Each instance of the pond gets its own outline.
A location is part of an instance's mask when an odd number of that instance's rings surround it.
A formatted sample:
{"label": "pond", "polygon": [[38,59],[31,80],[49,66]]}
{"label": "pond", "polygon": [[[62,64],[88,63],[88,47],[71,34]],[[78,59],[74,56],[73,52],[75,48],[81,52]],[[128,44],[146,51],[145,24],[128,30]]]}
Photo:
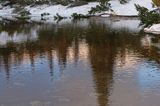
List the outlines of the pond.
{"label": "pond", "polygon": [[90,18],[92,19],[76,20],[63,20],[57,23],[53,22],[40,23],[36,22],[26,22],[2,20],[0,22],[0,106],[158,106],[160,102],[160,43],[159,45],[160,37],[158,36],[148,35],[141,32],[141,27],[139,27],[139,20],[135,19],[122,18]]}

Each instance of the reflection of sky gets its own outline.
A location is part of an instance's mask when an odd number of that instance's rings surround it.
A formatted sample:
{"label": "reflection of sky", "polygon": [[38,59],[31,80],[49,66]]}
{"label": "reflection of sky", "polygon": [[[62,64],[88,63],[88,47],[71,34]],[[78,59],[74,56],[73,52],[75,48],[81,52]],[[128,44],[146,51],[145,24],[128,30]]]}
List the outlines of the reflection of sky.
{"label": "reflection of sky", "polygon": [[[147,35],[144,36],[141,40],[141,45],[144,47],[149,47],[147,48],[154,46],[152,47],[160,48],[160,46],[159,37],[147,34]],[[155,39],[156,42],[154,42]]]}
{"label": "reflection of sky", "polygon": [[151,43],[151,41],[152,37],[148,35],[144,36],[141,40],[141,44],[143,47],[147,47],[151,46],[152,41]]}
{"label": "reflection of sky", "polygon": [[[62,70],[65,68],[64,64],[59,62],[58,52],[54,50],[51,50],[51,57],[47,56],[50,55],[46,52],[45,52],[42,57],[40,53],[35,54],[32,58],[28,52],[23,53],[23,55],[22,59],[18,61],[16,55],[17,57],[17,55],[13,53],[11,56],[11,60],[10,58],[8,65],[9,63],[8,68],[11,72],[12,74],[12,70],[14,73],[14,70],[18,70],[26,72],[25,70],[30,70],[34,71],[35,70],[44,68],[44,70],[48,70],[48,73],[53,74],[51,71],[54,71],[54,77],[56,79],[62,74],[61,71]],[[85,63],[87,58],[88,58],[88,45],[83,42],[82,42],[79,44],[77,58],[78,60],[76,61],[82,61],[80,62]],[[67,59],[66,63],[71,64],[76,64],[75,61],[76,57],[75,56],[75,47],[73,46],[68,49]],[[0,65],[1,65],[1,68],[0,73],[1,71],[2,70],[7,70],[6,68],[6,64],[2,62]],[[3,75],[5,75],[4,72]]]}
{"label": "reflection of sky", "polygon": [[114,73],[114,80],[112,92],[109,98],[109,99],[111,106],[128,106],[129,103],[129,106],[159,106],[160,90],[159,92],[160,86],[160,73],[159,64],[153,61],[148,61],[148,59],[142,57],[135,53],[131,52],[126,52],[126,56],[124,58],[123,65],[121,62],[119,58],[116,60],[116,67]]}
{"label": "reflection of sky", "polygon": [[140,24],[139,20],[129,20],[125,19],[127,20],[121,20],[114,22],[110,22],[112,23],[111,26],[113,29],[124,29],[122,28],[135,32],[139,32],[140,31],[139,22]]}
{"label": "reflection of sky", "polygon": [[10,35],[6,32],[1,32],[0,35],[0,45],[5,45],[10,42],[15,43],[22,43],[28,41],[28,40],[31,41],[37,40],[38,37],[36,31],[35,30],[31,30],[30,33],[26,34],[24,33],[20,33],[14,32],[14,34],[12,35]]}
{"label": "reflection of sky", "polygon": [[[126,75],[131,77],[123,77],[128,79],[121,79],[124,80],[130,80],[127,78],[134,78],[135,82],[133,83],[136,84],[138,84],[138,87],[139,87],[143,90],[148,89],[152,89],[152,88],[160,86],[160,70],[157,63],[153,62],[147,62],[149,61],[143,58],[139,58],[132,53],[128,53],[128,51],[125,56],[125,58],[123,62],[123,64],[118,58],[117,63],[117,67],[118,65],[117,69],[119,70],[123,70],[124,71],[120,71],[116,72],[116,74],[126,76]],[[136,86],[137,86],[137,85],[134,85]]]}
{"label": "reflection of sky", "polygon": [[[66,63],[64,68],[64,64],[59,61],[58,52],[55,50],[50,50],[48,55],[48,51],[40,55],[39,53],[33,53],[33,60],[27,52],[24,53],[20,64],[13,66],[16,61],[16,58],[11,58],[10,62],[11,66],[8,66],[11,68],[10,75],[9,83],[10,89],[6,89],[6,82],[4,70],[6,69],[1,68],[0,72],[2,72],[3,74],[0,73],[0,90],[2,94],[0,101],[4,101],[9,100],[14,98],[12,97],[18,94],[19,101],[23,102],[27,99],[32,100],[35,98],[40,98],[51,99],[51,101],[56,102],[55,98],[49,97],[52,96],[59,95],[65,98],[64,95],[72,100],[77,99],[76,104],[81,103],[84,105],[83,103],[94,103],[88,106],[95,106],[93,105],[96,100],[92,101],[95,94],[94,88],[92,84],[92,70],[89,61],[89,49],[91,49],[83,40],[78,43],[79,47],[75,47],[75,44],[69,47],[66,52],[67,58]],[[157,69],[156,63],[148,63],[148,60],[144,60],[144,58],[140,57],[139,58],[140,54],[136,53],[131,50],[126,48],[125,51],[124,56],[121,55],[114,58],[118,58],[116,59],[117,64],[113,66],[114,70],[114,74],[117,74],[112,77],[119,77],[118,79],[114,78],[113,85],[113,90],[112,94],[117,96],[116,100],[118,101],[125,98],[125,102],[130,96],[132,101],[136,101],[135,97],[141,98],[141,90],[152,89],[155,87],[160,87],[160,76]],[[15,42],[23,42],[27,40],[27,35],[20,34],[15,36],[15,38],[11,39]],[[111,26],[116,28],[120,28],[120,24],[124,22],[119,21]],[[10,41],[11,40],[6,40],[2,37],[5,42]],[[117,68],[119,68],[120,72],[116,72]],[[37,40],[36,34],[33,34]],[[7,36],[6,39],[10,39],[9,36]],[[123,25],[127,27],[127,23]],[[56,90],[50,88],[55,87]],[[54,85],[53,82],[57,84],[58,85]],[[75,62],[75,58],[78,58]],[[150,95],[154,97],[154,94]],[[134,106],[139,106],[137,105],[131,105]],[[14,52],[12,56],[14,57]],[[98,61],[97,59],[93,61]],[[121,106],[126,106],[125,104]],[[4,98],[8,97],[9,99]],[[124,58],[124,60],[120,60]],[[78,50],[74,49],[77,48]],[[32,39],[32,33],[31,36]]]}
{"label": "reflection of sky", "polygon": [[139,25],[140,21],[137,19],[133,19],[121,18],[123,19],[117,18],[112,18],[114,19],[111,18],[107,19],[109,18],[105,19],[106,18],[102,19],[96,18],[98,19],[93,20],[98,23],[102,23],[107,26],[108,26],[114,30],[118,30],[125,29],[132,32],[136,32],[136,33],[140,31],[141,27],[139,27]]}
{"label": "reflection of sky", "polygon": [[[93,85],[92,79],[91,68],[88,61],[86,57],[88,53],[88,46],[82,43],[79,48],[80,54],[79,52],[79,57],[83,56],[82,57],[83,59],[78,60],[76,66],[74,60],[73,62],[74,56],[70,56],[68,58],[67,63],[65,68],[61,69],[62,63],[59,63],[58,59],[58,55],[56,51],[52,50],[52,58],[49,58],[45,52],[43,56],[36,55],[34,59],[34,64],[32,67],[31,64],[30,59],[28,54],[25,54],[24,58],[21,65],[16,66],[12,66],[10,72],[11,75],[7,82],[6,78],[5,77],[5,73],[1,74],[0,74],[0,105],[2,104],[1,103],[6,104],[10,106],[17,106],[16,104],[25,106],[29,106],[28,103],[33,103],[31,102],[38,101],[43,102],[48,101],[52,103],[53,105],[51,106],[56,106],[57,104],[61,104],[66,103],[65,99],[73,102],[66,102],[70,105],[67,106],[73,106],[77,103],[82,105],[78,106],[83,106],[88,103],[89,105],[94,106],[95,106],[96,102],[95,92],[92,83]],[[74,50],[69,50],[70,54],[74,55]],[[51,65],[52,64],[53,66],[51,70],[49,66],[52,59]],[[53,76],[51,76],[51,71],[53,71]],[[2,71],[0,69],[0,72],[3,72],[4,72],[2,68]],[[8,104],[8,101],[12,101],[10,102]],[[75,48],[71,48],[69,49],[73,49]]]}
{"label": "reflection of sky", "polygon": [[148,63],[139,65],[139,68],[137,72],[138,76],[138,83],[140,88],[143,89],[147,89],[145,88],[151,89],[155,87],[156,87],[160,86],[160,82],[159,84],[160,80],[160,71],[154,64],[156,63]]}

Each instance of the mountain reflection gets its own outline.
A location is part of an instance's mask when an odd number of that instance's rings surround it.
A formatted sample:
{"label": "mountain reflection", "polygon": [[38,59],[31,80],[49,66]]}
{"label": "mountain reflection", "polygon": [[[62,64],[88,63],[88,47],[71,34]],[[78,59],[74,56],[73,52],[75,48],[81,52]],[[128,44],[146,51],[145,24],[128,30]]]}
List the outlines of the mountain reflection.
{"label": "mountain reflection", "polygon": [[[98,95],[97,99],[99,106],[106,106],[110,104],[108,98],[111,92],[112,88],[114,70],[114,66],[116,62],[121,62],[120,64],[124,65],[126,57],[126,52],[133,52],[137,53],[141,56],[155,61],[159,62],[159,58],[158,49],[155,47],[147,47],[144,43],[144,35],[140,34],[134,35],[136,33],[127,29],[120,29],[116,31],[108,26],[104,23],[99,22],[99,23],[94,20],[90,20],[84,28],[83,21],[79,23],[75,22],[68,24],[57,25],[47,24],[18,23],[7,23],[0,25],[0,40],[5,43],[1,43],[0,48],[0,63],[1,71],[4,69],[6,73],[6,78],[9,79],[10,77],[10,72],[12,71],[12,67],[18,66],[27,61],[29,61],[31,67],[35,67],[37,61],[45,56],[47,57],[47,61],[50,72],[49,72],[51,76],[54,76],[54,59],[58,58],[57,59],[60,68],[64,69],[68,63],[69,65],[70,60],[76,64],[79,59],[83,59],[86,56],[90,63],[92,68],[93,79],[95,84],[95,88]],[[83,53],[79,53],[83,51]]]}

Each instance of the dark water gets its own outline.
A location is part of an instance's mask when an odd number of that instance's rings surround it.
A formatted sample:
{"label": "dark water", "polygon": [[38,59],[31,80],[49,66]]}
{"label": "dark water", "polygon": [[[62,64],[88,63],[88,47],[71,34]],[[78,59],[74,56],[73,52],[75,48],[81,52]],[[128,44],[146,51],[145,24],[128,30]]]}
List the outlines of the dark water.
{"label": "dark water", "polygon": [[87,20],[81,20],[77,21],[65,20],[57,24],[48,22],[44,24],[36,23],[28,23],[4,21],[0,22],[0,106],[159,106],[160,102],[160,50],[159,37],[145,34],[140,32],[140,28],[138,28],[139,20],[117,19],[108,19],[94,18]]}

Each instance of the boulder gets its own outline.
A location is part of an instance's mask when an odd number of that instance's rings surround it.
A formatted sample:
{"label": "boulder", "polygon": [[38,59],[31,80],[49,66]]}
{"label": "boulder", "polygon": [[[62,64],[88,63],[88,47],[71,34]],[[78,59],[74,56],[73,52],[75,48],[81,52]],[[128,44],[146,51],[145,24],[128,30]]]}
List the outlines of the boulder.
{"label": "boulder", "polygon": [[152,27],[144,28],[144,32],[149,33],[156,34],[160,34],[160,24],[153,24],[155,25],[150,26]]}

